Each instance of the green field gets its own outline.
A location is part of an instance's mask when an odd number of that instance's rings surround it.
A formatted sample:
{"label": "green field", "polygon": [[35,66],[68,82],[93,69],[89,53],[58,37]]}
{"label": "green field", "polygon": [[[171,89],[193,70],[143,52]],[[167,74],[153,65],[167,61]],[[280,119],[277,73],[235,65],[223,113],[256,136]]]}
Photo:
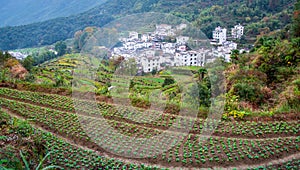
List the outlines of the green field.
{"label": "green field", "polygon": [[[268,122],[234,121],[218,121],[196,118],[184,117],[157,111],[145,110],[134,110],[128,106],[118,105],[113,105],[105,103],[97,103],[97,109],[91,107],[93,101],[74,99],[64,96],[33,92],[21,91],[3,88],[0,89],[2,107],[11,114],[20,116],[37,126],[42,127],[52,133],[42,132],[44,137],[48,142],[45,146],[53,153],[50,160],[52,164],[59,165],[67,169],[75,169],[101,167],[111,168],[113,167],[139,169],[146,169],[143,163],[147,165],[169,168],[176,167],[192,167],[196,168],[254,166],[270,167],[288,167],[293,165],[294,161],[288,160],[284,164],[276,165],[265,165],[271,160],[277,160],[282,159],[291,155],[298,155],[300,140],[299,134],[300,124],[299,120],[291,121],[272,121]],[[152,146],[148,144],[139,149],[133,148],[131,144],[126,145],[122,145],[122,149],[118,149],[118,144],[124,141],[123,136],[116,136],[106,132],[108,128],[113,128],[126,136],[136,137],[137,142],[145,138],[149,139],[156,135],[164,133],[170,141],[164,141],[165,144],[173,143],[176,136],[183,136],[185,139],[177,143],[169,150],[143,159],[136,164],[129,164],[122,162],[123,158],[115,155],[110,152],[100,148],[105,145],[109,143],[107,149],[121,155],[128,154],[134,156],[139,156],[143,157],[143,154],[155,153],[156,142],[153,140]],[[174,125],[178,119],[182,123],[175,125],[179,128],[185,124],[190,124],[195,123],[190,127],[188,136],[168,128]],[[201,133],[206,126],[213,126],[217,123],[217,127],[212,135],[207,137],[205,140],[201,140]],[[71,141],[76,141],[80,145],[84,145],[89,151],[83,150],[50,134],[50,133],[59,135]],[[140,117],[139,121],[156,118],[151,122],[140,124],[135,123],[130,120]],[[95,123],[99,121],[106,121],[107,124]],[[102,155],[108,156],[109,158],[103,157]],[[139,160],[132,159],[132,162]],[[96,150],[102,151],[95,153]]]}

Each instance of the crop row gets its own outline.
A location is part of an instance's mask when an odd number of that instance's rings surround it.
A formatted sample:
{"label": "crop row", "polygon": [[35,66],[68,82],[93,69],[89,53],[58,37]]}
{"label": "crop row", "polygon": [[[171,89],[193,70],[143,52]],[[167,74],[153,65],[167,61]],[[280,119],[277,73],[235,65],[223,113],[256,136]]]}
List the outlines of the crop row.
{"label": "crop row", "polygon": [[[131,157],[136,157],[147,158],[153,161],[163,161],[166,165],[169,164],[181,166],[211,166],[212,164],[225,165],[235,165],[246,162],[250,162],[254,163],[267,161],[267,160],[283,156],[286,154],[291,154],[299,151],[300,137],[287,138],[267,139],[263,140],[243,139],[216,137],[208,137],[208,140],[201,140],[202,136],[200,135],[190,134],[186,136],[181,133],[167,133],[161,132],[155,135],[154,136],[150,129],[144,129],[140,131],[145,137],[140,139],[138,135],[130,136],[126,135],[130,133],[130,127],[125,135],[118,132],[113,131],[117,129],[109,128],[109,124],[99,123],[99,120],[83,117],[86,126],[85,130],[93,139],[97,144],[103,147],[110,152],[120,155],[125,155]],[[134,131],[137,129],[133,128],[131,130]]]}
{"label": "crop row", "polygon": [[279,170],[284,169],[291,170],[295,170],[299,169],[300,165],[300,159],[294,159],[290,160],[286,161],[288,162],[274,164],[265,166],[260,166],[256,168],[254,168],[252,169],[259,170],[257,169],[262,170],[275,169]]}
{"label": "crop row", "polygon": [[[250,162],[254,163],[271,159],[294,153],[299,151],[299,147],[300,137],[284,138],[258,140],[217,137],[211,137],[207,140],[200,140],[202,136],[200,135],[191,134],[186,136],[182,133],[171,133],[160,131],[154,131],[150,128],[140,128],[133,124],[118,122],[111,120],[107,121],[90,117],[78,115],[77,116],[70,113],[66,113],[19,102],[12,101],[5,99],[0,99],[3,105],[23,116],[38,122],[55,131],[61,132],[76,138],[80,138],[83,140],[91,140],[108,151],[122,156],[139,157],[148,159],[144,161],[161,161],[167,165],[171,163],[180,166],[211,166],[212,164],[223,165],[235,165],[246,162]],[[115,124],[115,128],[112,128],[111,124]],[[119,127],[122,133],[117,133],[113,131],[119,132]],[[161,137],[155,138],[158,134]]]}
{"label": "crop row", "polygon": [[63,112],[47,108],[43,108],[38,106],[23,103],[11,100],[4,99],[0,98],[1,106],[10,110],[25,118],[35,122],[60,134],[64,134],[71,137],[71,136],[76,137],[81,139],[85,139],[89,140],[89,138],[83,130],[81,126],[77,116],[74,114],[67,114]]}
{"label": "crop row", "polygon": [[[161,168],[148,166],[141,164],[141,165],[130,163],[126,163],[119,160],[102,156],[90,150],[83,149],[69,143],[55,136],[48,132],[43,131],[39,129],[35,129],[34,131],[37,136],[40,136],[47,150],[47,152],[51,152],[49,160],[50,164],[54,165],[58,165],[66,169],[100,169],[104,169],[108,170],[115,169],[120,169],[125,170],[132,169],[137,169],[141,170],[143,169],[148,170],[153,169],[157,170]],[[5,112],[0,112],[1,115]],[[30,127],[25,127],[28,128]]]}
{"label": "crop row", "polygon": [[[300,123],[299,121],[287,122],[282,121],[270,122],[253,122],[249,121],[243,122],[232,121],[234,122],[218,121],[208,122],[202,119],[195,119],[154,111],[148,111],[143,112],[143,110],[128,106],[117,105],[112,105],[105,103],[98,103],[86,100],[80,100],[58,95],[47,94],[32,92],[12,90],[13,89],[0,88],[0,95],[18,100],[22,100],[26,102],[43,105],[49,107],[73,113],[77,112],[92,116],[103,116],[112,119],[117,119],[132,120],[129,122],[137,122],[137,124],[142,124],[160,129],[167,129],[174,125],[175,122],[179,121],[189,125],[189,131],[192,133],[198,134],[202,132],[204,127],[214,128],[215,130],[214,134],[220,136],[224,135],[237,137],[244,136],[257,138],[258,137],[285,136],[295,136],[299,135]],[[218,128],[214,127],[218,124]]]}
{"label": "crop row", "polygon": [[300,132],[300,121],[298,120],[291,122],[278,121],[274,122],[253,122],[249,121],[243,122],[231,121],[233,122],[223,121],[208,121],[201,119],[196,119],[185,117],[164,113],[157,111],[144,111],[130,106],[112,105],[105,103],[97,103],[92,101],[75,99],[64,96],[31,92],[20,91],[4,88],[0,88],[0,94],[14,99],[42,105],[64,111],[74,113],[76,112],[85,114],[91,116],[103,116],[112,119],[124,119],[124,121],[130,120],[130,122],[137,122],[137,124],[145,125],[160,129],[166,129],[171,127],[179,120],[190,127],[188,130],[192,133],[198,134],[202,132],[204,127],[208,127],[215,130],[214,134],[220,136],[224,135],[229,136],[236,136],[234,137],[246,136],[252,138],[278,136],[298,136]]}

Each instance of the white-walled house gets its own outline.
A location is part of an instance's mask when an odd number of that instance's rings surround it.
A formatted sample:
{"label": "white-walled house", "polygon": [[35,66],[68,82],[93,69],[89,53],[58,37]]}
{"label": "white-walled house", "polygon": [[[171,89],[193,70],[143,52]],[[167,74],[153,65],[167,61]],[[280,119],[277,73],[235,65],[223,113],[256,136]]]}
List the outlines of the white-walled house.
{"label": "white-walled house", "polygon": [[172,27],[171,25],[163,24],[159,24],[161,25],[156,25],[156,27],[155,34],[161,36],[174,36],[175,34],[173,30],[172,31]]}
{"label": "white-walled house", "polygon": [[234,28],[231,29],[231,34],[233,38],[240,39],[244,34],[244,25],[243,27],[240,23],[239,25],[235,25]]}
{"label": "white-walled house", "polygon": [[189,41],[189,37],[185,36],[180,36],[176,37],[176,42],[179,44],[185,44]]}
{"label": "white-walled house", "polygon": [[140,65],[144,73],[145,72],[150,72],[154,70],[154,69],[159,70],[160,68],[161,61],[160,56],[157,56],[155,55],[156,51],[152,50],[145,50],[138,54],[136,60],[138,65]]}
{"label": "white-walled house", "polygon": [[133,42],[127,42],[123,44],[123,45],[126,50],[134,50],[135,48],[135,44],[137,43]]}
{"label": "white-walled house", "polygon": [[237,48],[237,43],[231,41],[227,41],[223,43],[223,45],[224,47],[229,49],[232,50],[236,50]]}
{"label": "white-walled house", "polygon": [[156,56],[158,57],[152,56],[153,57],[148,56],[148,57],[146,56],[141,58],[140,59],[140,63],[142,66],[143,71],[146,72],[152,72],[154,70],[159,70],[160,68],[160,57]]}
{"label": "white-walled house", "polygon": [[175,66],[203,66],[205,64],[205,60],[206,52],[203,50],[199,50],[201,51],[193,51],[179,52],[175,54]]}
{"label": "white-walled house", "polygon": [[128,39],[132,41],[137,40],[138,40],[139,36],[138,37],[138,32],[132,31],[130,32],[129,33],[129,38]]}
{"label": "white-walled house", "polygon": [[185,45],[179,45],[181,46],[177,46],[176,51],[184,52],[187,51],[187,46]]}
{"label": "white-walled house", "polygon": [[232,52],[232,50],[236,50],[237,48],[237,43],[226,41],[228,42],[223,43],[223,46],[220,46],[214,49],[213,48],[213,53],[214,57],[219,58],[217,57],[221,57],[224,58],[226,62],[229,62],[230,60],[230,56]]}
{"label": "white-walled house", "polygon": [[143,42],[147,42],[150,41],[151,38],[149,34],[142,34],[141,39]]}
{"label": "white-walled house", "polygon": [[187,24],[182,23],[182,24],[179,25],[175,28],[178,30],[182,30],[186,28],[187,28]]}
{"label": "white-walled house", "polygon": [[226,42],[227,38],[227,29],[225,28],[221,28],[219,25],[213,32],[213,38],[214,40],[218,40],[220,45],[221,44],[224,42]]}
{"label": "white-walled house", "polygon": [[167,24],[159,24],[157,25],[156,26],[156,30],[165,30],[165,31],[173,29],[172,28],[172,26]]}

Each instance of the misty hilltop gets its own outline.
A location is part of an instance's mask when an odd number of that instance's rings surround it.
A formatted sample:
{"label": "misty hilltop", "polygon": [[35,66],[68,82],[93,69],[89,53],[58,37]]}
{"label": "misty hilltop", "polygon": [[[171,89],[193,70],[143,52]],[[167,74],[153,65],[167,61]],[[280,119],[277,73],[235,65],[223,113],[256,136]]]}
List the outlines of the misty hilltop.
{"label": "misty hilltop", "polygon": [[0,27],[7,26],[14,26],[28,24],[55,18],[67,16],[80,13],[90,9],[102,3],[107,0],[88,0],[90,1],[82,0],[42,0],[44,1],[36,0],[0,0],[0,9],[1,13],[0,18]]}

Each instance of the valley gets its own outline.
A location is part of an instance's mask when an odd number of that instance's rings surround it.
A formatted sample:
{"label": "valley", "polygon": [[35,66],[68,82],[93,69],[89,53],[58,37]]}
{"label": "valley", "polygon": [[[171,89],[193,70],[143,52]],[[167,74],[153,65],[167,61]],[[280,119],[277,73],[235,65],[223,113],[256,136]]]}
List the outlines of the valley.
{"label": "valley", "polygon": [[[24,8],[25,13],[31,11],[21,6],[27,3],[33,14],[25,17],[31,24],[0,28],[0,170],[93,169],[149,170],[154,169],[244,169],[259,170],[283,169],[292,170],[300,168],[300,0],[263,0],[259,1],[243,0],[212,1],[208,0],[125,0],[97,1],[61,1],[62,6],[54,1],[44,8],[30,1],[5,3],[0,0],[0,18],[6,18],[5,5],[11,9]],[[48,12],[52,19],[45,16],[41,11]]]}

